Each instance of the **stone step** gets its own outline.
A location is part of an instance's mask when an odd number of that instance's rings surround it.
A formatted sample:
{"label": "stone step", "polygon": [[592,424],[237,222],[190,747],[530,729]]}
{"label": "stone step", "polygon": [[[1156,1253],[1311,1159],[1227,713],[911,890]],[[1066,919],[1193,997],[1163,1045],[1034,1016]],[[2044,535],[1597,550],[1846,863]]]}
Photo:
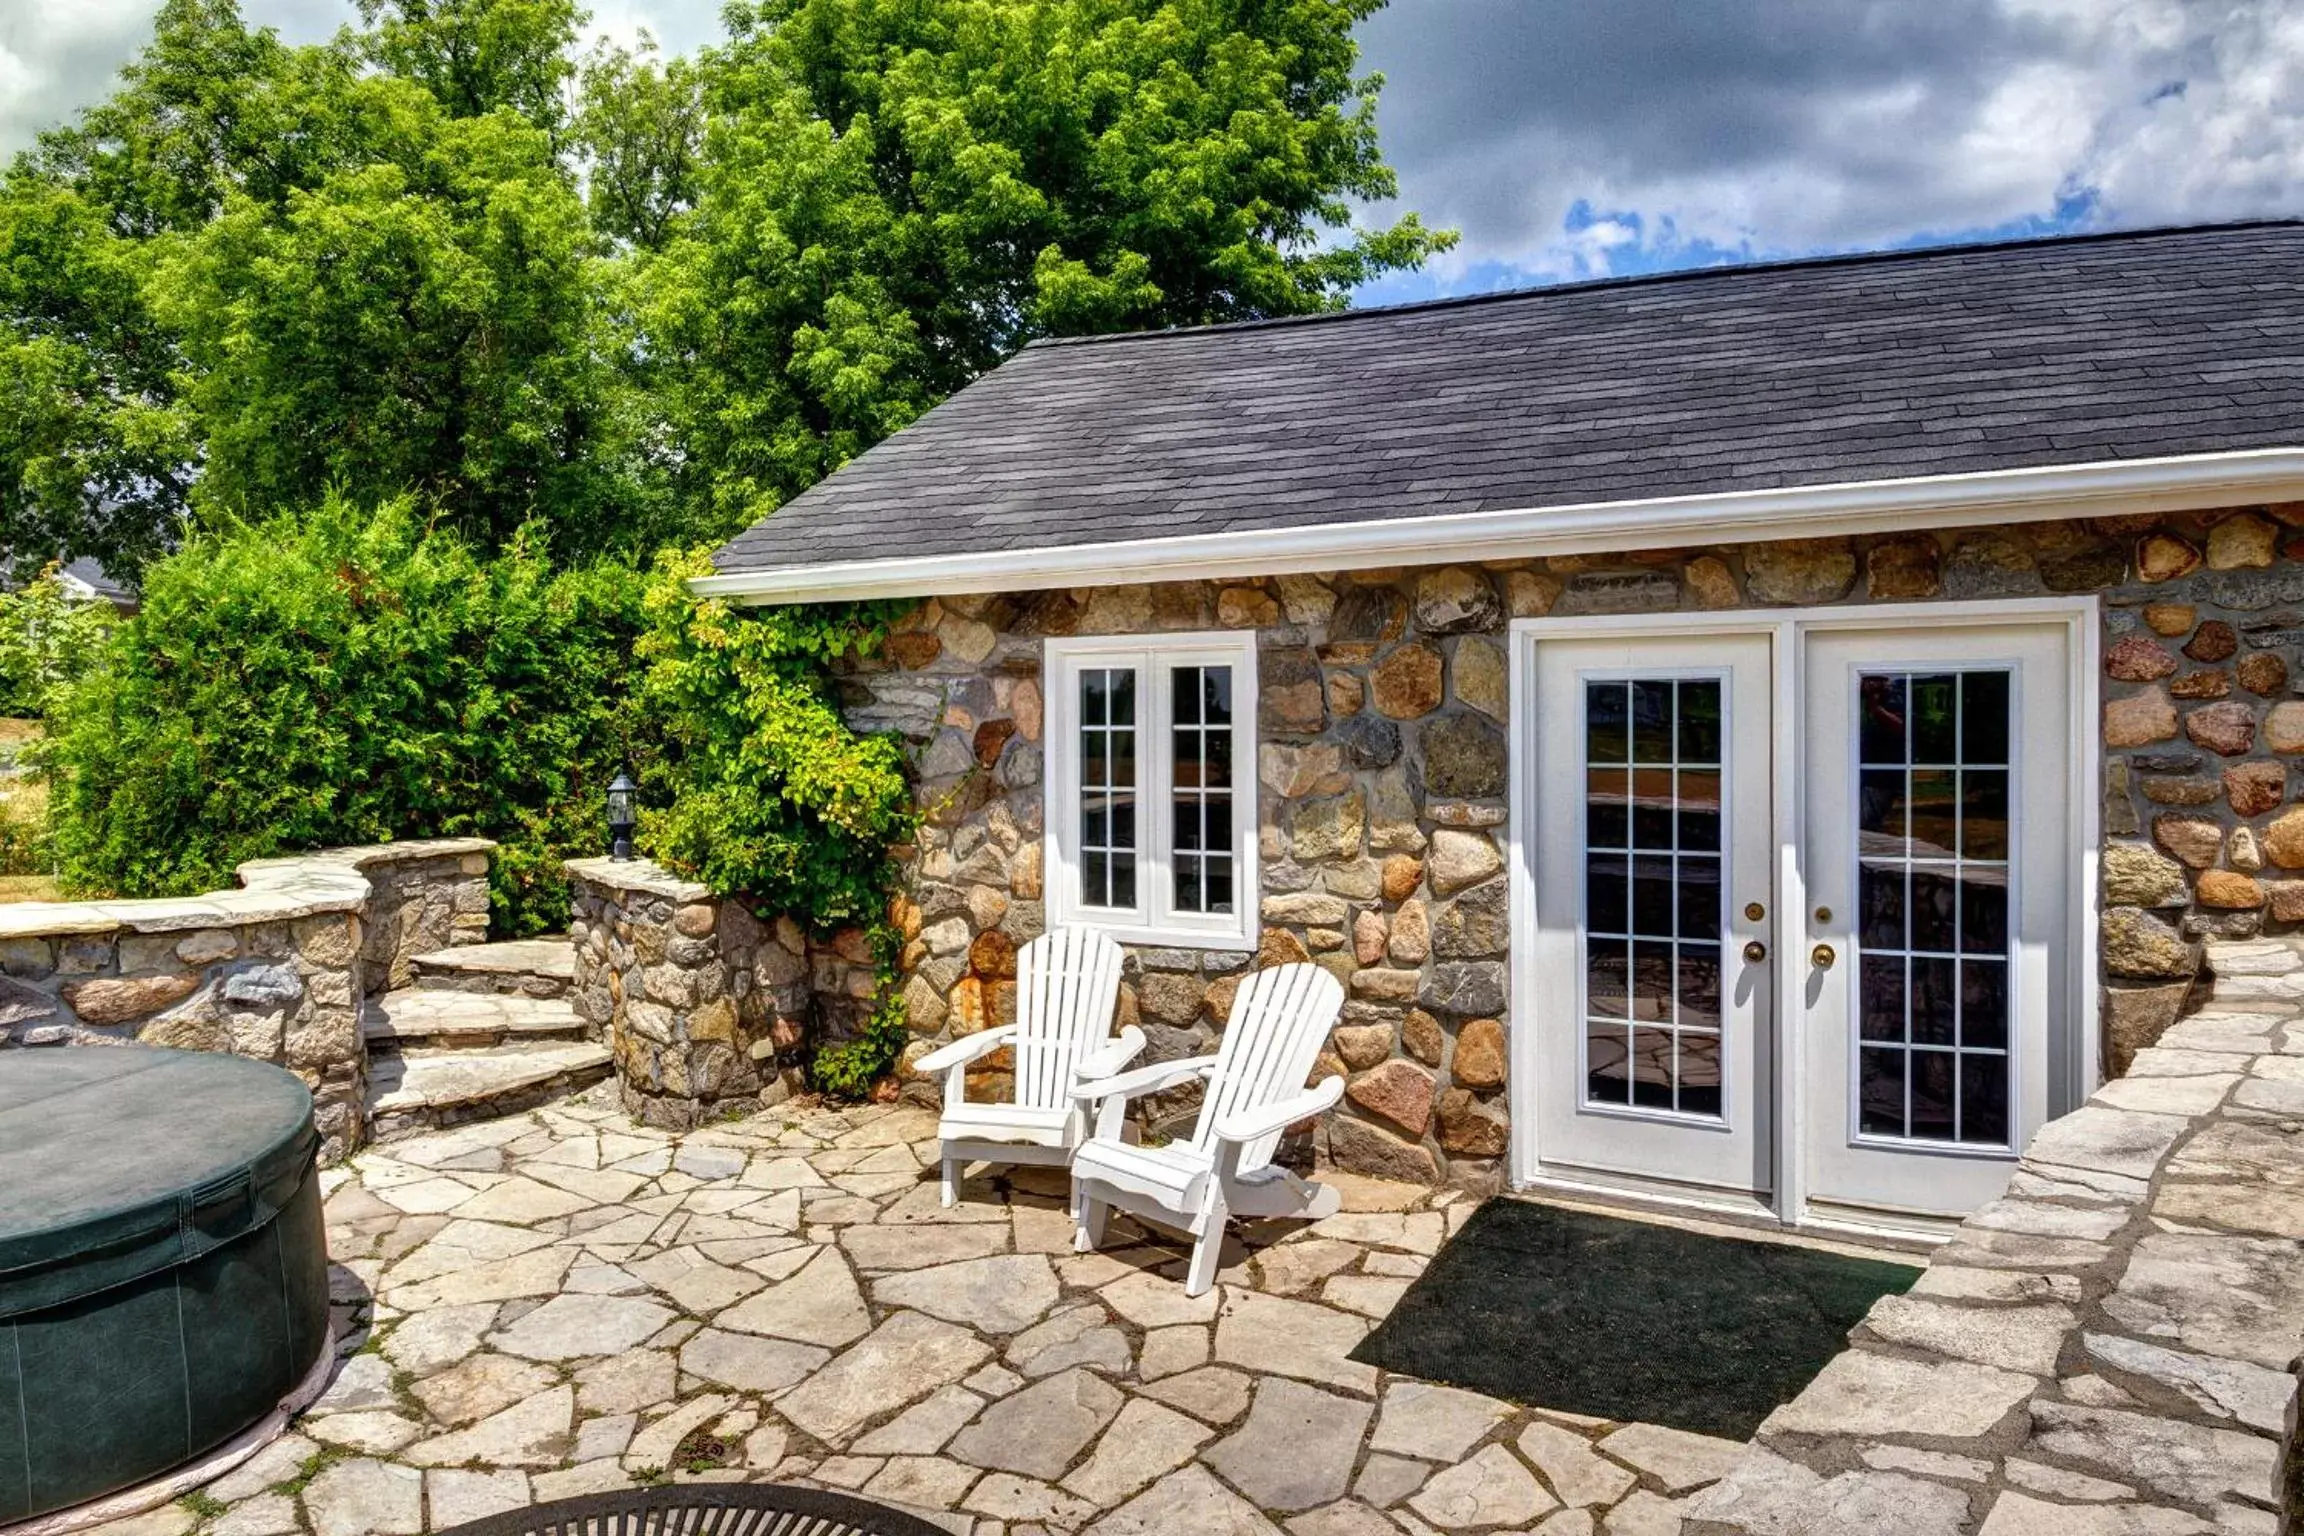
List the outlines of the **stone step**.
{"label": "stone step", "polygon": [[362,1034],[372,1053],[423,1047],[469,1050],[522,1041],[581,1039],[584,1025],[567,1001],[492,993],[409,988],[368,1000],[363,1010]]}
{"label": "stone step", "polygon": [[415,986],[425,989],[499,994],[549,999],[563,997],[572,985],[575,957],[573,945],[564,933],[534,938],[454,947],[413,956]]}
{"label": "stone step", "polygon": [[2209,994],[2210,1002],[2292,1002],[2304,998],[2304,941],[2285,937],[2230,941],[2209,940],[2205,949],[2206,969],[2212,982]]}
{"label": "stone step", "polygon": [[607,1075],[612,1061],[607,1048],[590,1042],[523,1040],[480,1050],[414,1050],[376,1055],[369,1062],[369,1135],[375,1142],[424,1130],[520,1112],[595,1083]]}

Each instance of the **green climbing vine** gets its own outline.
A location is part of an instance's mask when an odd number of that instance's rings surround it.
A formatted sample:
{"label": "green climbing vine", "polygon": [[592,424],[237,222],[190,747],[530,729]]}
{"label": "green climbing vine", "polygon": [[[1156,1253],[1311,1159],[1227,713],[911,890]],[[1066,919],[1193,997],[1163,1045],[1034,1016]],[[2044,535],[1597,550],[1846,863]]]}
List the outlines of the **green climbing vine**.
{"label": "green climbing vine", "polygon": [[644,601],[642,713],[663,739],[642,773],[641,849],[659,862],[768,917],[789,915],[819,935],[857,926],[869,937],[878,984],[874,1009],[854,1039],[820,1047],[808,1068],[812,1084],[825,1092],[859,1096],[893,1067],[906,1037],[903,1004],[896,987],[902,943],[888,913],[897,873],[894,850],[912,839],[919,824],[897,737],[856,732],[843,719],[831,694],[830,667],[878,646],[899,606],[874,604],[738,610],[722,600],[696,597],[685,583],[710,569],[704,550],[661,556]]}

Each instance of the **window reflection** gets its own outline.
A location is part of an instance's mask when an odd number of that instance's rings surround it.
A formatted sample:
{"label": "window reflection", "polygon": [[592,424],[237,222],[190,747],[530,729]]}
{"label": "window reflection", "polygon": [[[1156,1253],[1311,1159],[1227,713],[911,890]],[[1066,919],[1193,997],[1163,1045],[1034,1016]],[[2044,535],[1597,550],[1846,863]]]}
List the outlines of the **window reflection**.
{"label": "window reflection", "polygon": [[1858,688],[1857,870],[1857,1120],[1860,1133],[1880,1137],[2003,1146],[2008,1134],[2010,1006],[2007,984],[2010,902],[2011,676],[2005,669],[1938,673],[1886,672],[1861,675]]}
{"label": "window reflection", "polygon": [[1233,909],[1234,848],[1232,689],[1230,666],[1202,666],[1171,669],[1171,839],[1172,897],[1176,911],[1199,914],[1229,914]]}
{"label": "window reflection", "polygon": [[1722,685],[1717,678],[1593,680],[1585,688],[1585,1101],[1716,1119],[1722,1113]]}

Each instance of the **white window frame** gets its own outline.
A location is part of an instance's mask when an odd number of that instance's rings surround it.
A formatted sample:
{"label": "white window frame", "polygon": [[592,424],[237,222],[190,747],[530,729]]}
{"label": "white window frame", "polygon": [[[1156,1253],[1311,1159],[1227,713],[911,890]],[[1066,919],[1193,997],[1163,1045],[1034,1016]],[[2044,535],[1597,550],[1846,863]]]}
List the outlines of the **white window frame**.
{"label": "white window frame", "polygon": [[[1088,926],[1122,943],[1185,948],[1254,949],[1260,929],[1257,651],[1254,632],[1209,632],[1051,639],[1044,644],[1044,737],[1048,744],[1044,821],[1048,869],[1045,882],[1048,926]],[[1172,843],[1172,674],[1175,667],[1228,666],[1233,670],[1233,789],[1234,913],[1226,914],[1181,913],[1173,908]],[[1137,671],[1137,903],[1130,910],[1088,906],[1082,901],[1079,851],[1080,815],[1079,677],[1083,671],[1130,666]]]}

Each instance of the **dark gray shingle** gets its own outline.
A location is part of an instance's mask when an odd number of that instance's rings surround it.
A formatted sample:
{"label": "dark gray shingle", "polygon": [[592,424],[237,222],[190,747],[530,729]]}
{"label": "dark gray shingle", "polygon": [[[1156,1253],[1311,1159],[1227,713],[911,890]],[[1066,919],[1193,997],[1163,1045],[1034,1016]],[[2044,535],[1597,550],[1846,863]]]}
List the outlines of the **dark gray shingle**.
{"label": "dark gray shingle", "polygon": [[2284,221],[1684,273],[1305,319],[1035,344],[729,543],[715,559],[726,573],[796,568],[883,554],[925,557],[1211,533],[2304,445],[2304,223]]}

